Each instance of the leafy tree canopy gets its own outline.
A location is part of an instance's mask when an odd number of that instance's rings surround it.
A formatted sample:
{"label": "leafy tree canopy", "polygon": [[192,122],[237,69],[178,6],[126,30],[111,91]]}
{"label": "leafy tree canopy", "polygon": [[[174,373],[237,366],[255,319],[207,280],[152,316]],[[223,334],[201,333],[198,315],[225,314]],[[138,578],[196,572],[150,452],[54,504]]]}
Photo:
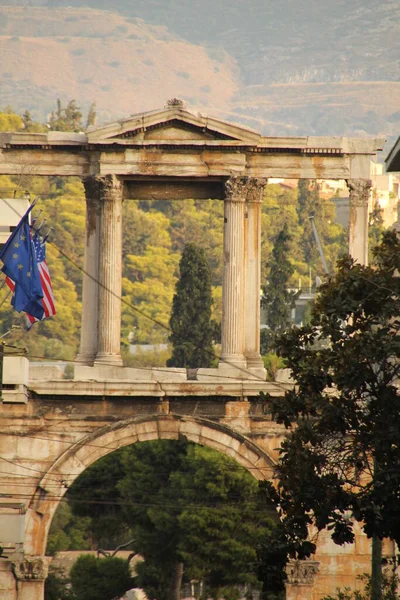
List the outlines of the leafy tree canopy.
{"label": "leafy tree canopy", "polygon": [[[150,600],[165,600],[178,597],[182,580],[201,579],[208,594],[214,597],[234,598],[238,584],[257,586],[257,549],[266,533],[274,526],[275,515],[260,495],[257,482],[248,472],[233,461],[212,450],[181,441],[166,441],[140,443],[125,448],[102,459],[81,475],[69,492],[74,512],[80,516],[90,516],[93,520],[93,534],[97,536],[101,526],[95,527],[113,515],[115,529],[124,537],[132,537],[134,550],[145,559],[138,567],[138,585],[144,588]],[[100,505],[92,504],[97,497]]]}
{"label": "leafy tree canopy", "polygon": [[92,555],[89,554],[78,557],[71,569],[70,576],[72,600],[118,600],[125,592],[133,587],[133,582],[128,561],[115,557],[98,558]]}
{"label": "leafy tree canopy", "polygon": [[[397,384],[400,372],[399,316],[400,312],[400,242],[395,232],[385,232],[381,245],[375,250],[375,267],[356,265],[348,255],[339,261],[337,272],[320,288],[310,325],[286,332],[278,342],[278,351],[285,359],[298,385],[277,402],[269,397],[275,419],[289,427],[295,426],[281,448],[277,475],[279,479],[278,491],[267,484],[269,496],[280,508],[287,533],[294,545],[306,539],[310,524],[321,530],[327,527],[336,543],[342,544],[354,541],[352,514],[368,536],[389,537],[400,543],[400,524],[398,506],[400,483],[400,402]],[[307,542],[306,553],[312,552],[313,546]]]}

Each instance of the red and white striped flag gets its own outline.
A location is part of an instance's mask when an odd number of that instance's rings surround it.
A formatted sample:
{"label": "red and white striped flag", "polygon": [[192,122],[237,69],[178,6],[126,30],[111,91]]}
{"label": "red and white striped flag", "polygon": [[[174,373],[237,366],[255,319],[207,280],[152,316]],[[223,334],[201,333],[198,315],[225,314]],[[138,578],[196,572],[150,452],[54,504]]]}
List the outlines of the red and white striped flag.
{"label": "red and white striped flag", "polygon": [[[44,310],[43,316],[41,320],[45,319],[56,314],[55,303],[51,282],[50,275],[46,259],[46,242],[40,238],[39,232],[35,232],[33,236],[33,242],[36,254],[37,261],[43,293],[43,297],[42,302]],[[29,322],[28,329],[36,322],[40,320],[28,314],[26,314]]]}
{"label": "red and white striped flag", "polygon": [[15,284],[14,281],[7,276],[6,275],[5,282],[11,291],[14,293],[15,288]]}

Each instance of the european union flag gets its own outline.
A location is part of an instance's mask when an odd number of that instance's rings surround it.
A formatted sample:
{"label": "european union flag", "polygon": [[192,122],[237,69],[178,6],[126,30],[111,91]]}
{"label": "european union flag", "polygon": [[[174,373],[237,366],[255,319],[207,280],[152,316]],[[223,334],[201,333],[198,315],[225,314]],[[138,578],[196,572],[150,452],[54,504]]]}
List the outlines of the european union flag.
{"label": "european union flag", "polygon": [[0,258],[4,264],[1,270],[15,283],[15,292],[13,300],[14,309],[20,311],[34,310],[29,313],[40,319],[43,315],[44,310],[41,301],[43,297],[43,293],[36,255],[35,249],[31,237],[29,221],[29,214],[33,207],[33,203],[27,211],[16,228],[7,241],[0,255]]}
{"label": "european union flag", "polygon": [[40,320],[44,317],[44,308],[43,303],[41,298],[36,298],[30,299],[20,285],[16,284],[14,292],[11,302],[12,306],[19,312],[24,311],[28,314]]}

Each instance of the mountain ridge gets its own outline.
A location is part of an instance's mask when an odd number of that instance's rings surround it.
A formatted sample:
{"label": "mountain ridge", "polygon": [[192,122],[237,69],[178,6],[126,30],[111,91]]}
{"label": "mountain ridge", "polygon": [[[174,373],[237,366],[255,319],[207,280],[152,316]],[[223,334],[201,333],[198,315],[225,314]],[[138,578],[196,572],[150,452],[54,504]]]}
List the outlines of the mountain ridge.
{"label": "mountain ridge", "polygon": [[210,114],[242,122],[267,134],[378,134],[397,135],[400,124],[400,3],[354,0],[347,4],[342,0],[282,0],[279,4],[268,0],[239,0],[235,2],[204,0],[201,5],[180,0],[116,1],[112,11],[99,10],[107,3],[97,0],[87,0],[84,7],[79,0],[35,1],[30,4],[0,0],[0,107],[9,104],[18,111],[27,108],[43,119],[54,106],[57,96],[66,102],[73,97],[84,108],[96,99],[99,118],[102,122],[130,114],[163,106],[168,97],[180,96],[192,106]]}

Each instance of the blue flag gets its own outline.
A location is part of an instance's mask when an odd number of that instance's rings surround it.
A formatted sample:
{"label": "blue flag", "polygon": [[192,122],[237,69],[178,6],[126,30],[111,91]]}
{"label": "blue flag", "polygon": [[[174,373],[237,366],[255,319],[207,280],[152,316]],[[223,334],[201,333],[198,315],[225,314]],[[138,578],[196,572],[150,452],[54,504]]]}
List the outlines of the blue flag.
{"label": "blue flag", "polygon": [[11,302],[12,306],[19,312],[23,311],[35,318],[41,320],[44,315],[44,308],[43,303],[41,297],[39,300],[38,298],[30,299],[20,285],[16,284],[14,292]]}
{"label": "blue flag", "polygon": [[34,310],[29,313],[38,318],[42,318],[44,310],[41,301],[43,297],[43,293],[35,249],[32,241],[29,222],[29,214],[34,205],[32,204],[27,211],[14,231],[9,238],[0,254],[0,258],[4,264],[1,270],[15,283],[15,292],[13,300],[13,306],[18,311]]}

